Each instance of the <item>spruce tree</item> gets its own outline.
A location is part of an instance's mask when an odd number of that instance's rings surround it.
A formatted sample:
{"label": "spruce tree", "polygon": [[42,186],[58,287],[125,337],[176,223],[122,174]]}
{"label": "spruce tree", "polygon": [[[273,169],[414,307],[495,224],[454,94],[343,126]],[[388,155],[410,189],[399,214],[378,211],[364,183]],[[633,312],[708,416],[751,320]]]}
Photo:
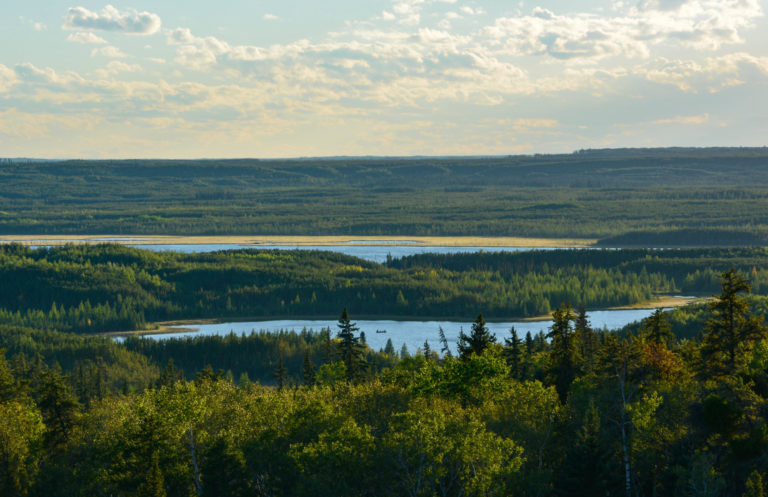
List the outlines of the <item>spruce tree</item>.
{"label": "spruce tree", "polygon": [[309,349],[306,348],[303,362],[302,373],[304,384],[309,386],[314,385],[316,376],[316,370],[315,366],[310,357]]}
{"label": "spruce tree", "polygon": [[462,359],[468,359],[472,354],[481,355],[491,344],[496,342],[496,338],[488,329],[482,314],[479,313],[472,325],[471,333],[467,335],[461,330],[457,346],[459,351],[459,354]]}
{"label": "spruce tree", "polygon": [[281,353],[279,356],[277,368],[274,371],[273,375],[276,379],[277,385],[280,390],[284,387],[285,382],[287,378],[287,369],[284,365],[283,356]]}
{"label": "spruce tree", "polygon": [[570,305],[563,304],[560,308],[553,312],[553,323],[547,336],[551,341],[551,350],[549,356],[549,370],[548,379],[555,387],[562,403],[566,401],[570,386],[576,375],[577,355],[573,329],[571,323],[575,319]]}
{"label": "spruce tree", "polygon": [[736,368],[737,356],[741,347],[749,347],[752,343],[765,337],[766,329],[761,320],[751,315],[751,307],[744,295],[752,290],[749,281],[741,274],[733,268],[721,274],[721,285],[722,293],[709,305],[714,316],[707,322],[703,339],[702,356],[707,370],[728,374],[732,374]]}
{"label": "spruce tree", "polygon": [[517,333],[517,332],[513,326],[510,330],[510,337],[505,339],[504,354],[507,364],[510,368],[510,372],[513,378],[519,379],[521,377],[522,369],[522,342]]}
{"label": "spruce tree", "polygon": [[575,338],[578,345],[577,347],[583,361],[583,370],[588,371],[592,370],[595,364],[596,357],[599,347],[597,336],[592,328],[587,316],[586,310],[583,305],[578,305],[577,312],[574,321],[574,326]]}
{"label": "spruce tree", "polygon": [[439,327],[439,338],[441,345],[441,352],[445,358],[451,358],[452,354],[446,337],[444,331],[440,325]]}
{"label": "spruce tree", "polygon": [[643,321],[643,326],[642,330],[643,334],[650,342],[660,344],[667,344],[669,340],[674,337],[670,326],[663,313],[663,309],[659,308],[654,311],[654,313]]}
{"label": "spruce tree", "polygon": [[355,324],[351,322],[346,307],[344,307],[337,325],[339,329],[338,335],[341,360],[344,362],[347,369],[347,379],[352,380],[357,378],[361,372],[365,370],[364,360],[361,347],[355,334],[359,329]]}
{"label": "spruce tree", "polygon": [[390,356],[395,356],[396,352],[393,345],[391,338],[388,338],[385,346],[383,350],[384,354],[386,354]]}

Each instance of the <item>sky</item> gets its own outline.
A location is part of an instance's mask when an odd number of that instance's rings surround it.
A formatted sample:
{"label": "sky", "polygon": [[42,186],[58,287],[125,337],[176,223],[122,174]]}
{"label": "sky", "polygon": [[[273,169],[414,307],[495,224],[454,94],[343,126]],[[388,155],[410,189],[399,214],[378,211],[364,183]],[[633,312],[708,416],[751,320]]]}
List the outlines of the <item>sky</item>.
{"label": "sky", "polygon": [[569,152],[590,148],[685,146],[768,146],[768,0],[557,0],[536,2],[449,0],[283,0],[279,2],[252,0],[179,0],[114,2],[45,0],[5,1],[0,22],[0,157],[75,158],[180,158],[455,155],[492,155]]}

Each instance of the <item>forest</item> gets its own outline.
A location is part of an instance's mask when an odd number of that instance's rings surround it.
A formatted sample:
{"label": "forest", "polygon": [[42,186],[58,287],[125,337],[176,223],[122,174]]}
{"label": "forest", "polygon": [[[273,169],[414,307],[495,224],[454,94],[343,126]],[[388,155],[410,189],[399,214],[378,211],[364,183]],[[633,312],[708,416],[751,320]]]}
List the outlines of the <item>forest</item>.
{"label": "forest", "polygon": [[[754,296],[748,275],[732,268],[718,274],[719,289],[710,303],[677,314],[658,311],[640,323],[615,332],[592,329],[585,308],[564,303],[553,310],[553,323],[546,336],[490,335],[482,313],[475,313],[472,328],[460,336],[458,353],[452,354],[436,331],[442,350],[421,349],[412,355],[391,350],[371,351],[362,341],[351,314],[344,307],[333,330],[190,339],[163,344],[141,337],[119,343],[102,337],[0,324],[0,422],[0,496],[274,496],[278,495],[391,496],[561,496],[565,495],[682,496],[765,496],[768,465],[768,330],[763,320],[766,299]],[[266,382],[251,374],[247,358],[262,364],[271,355]],[[698,332],[689,334],[684,312],[696,317]]]}
{"label": "forest", "polygon": [[303,235],[442,235],[511,236],[597,239],[602,247],[750,246],[768,244],[768,216],[763,203],[768,193],[768,148],[669,148],[655,149],[582,150],[572,154],[495,157],[437,158],[341,158],[290,160],[244,160],[7,161],[0,163],[0,234],[18,234]]}
{"label": "forest", "polygon": [[594,309],[646,302],[659,295],[679,294],[709,296],[718,290],[719,273],[733,267],[750,275],[755,295],[768,295],[768,248],[752,248],[585,250],[548,250],[511,253],[482,253],[443,255],[427,254],[393,259],[383,265],[332,252],[280,250],[236,250],[191,254],[143,250],[114,244],[76,245],[34,249],[16,244],[0,245],[0,279],[15,283],[0,286],[0,324],[83,333],[151,329],[152,323],[169,320],[216,319],[241,320],[284,317],[335,318],[343,305],[360,318],[463,318],[482,310],[489,320],[545,316],[565,301]]}

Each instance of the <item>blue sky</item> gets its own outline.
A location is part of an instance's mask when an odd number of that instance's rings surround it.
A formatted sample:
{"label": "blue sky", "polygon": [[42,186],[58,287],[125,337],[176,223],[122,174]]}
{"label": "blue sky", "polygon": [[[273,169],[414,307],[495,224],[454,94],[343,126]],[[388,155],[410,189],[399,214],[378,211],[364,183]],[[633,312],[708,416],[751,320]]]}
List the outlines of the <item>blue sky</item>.
{"label": "blue sky", "polygon": [[568,152],[582,148],[666,146],[765,146],[768,133],[768,24],[765,0],[607,0],[524,2],[438,0],[218,1],[178,1],[117,3],[28,0],[4,5],[0,33],[0,156],[57,158],[202,157],[289,157],[343,155],[470,155]]}

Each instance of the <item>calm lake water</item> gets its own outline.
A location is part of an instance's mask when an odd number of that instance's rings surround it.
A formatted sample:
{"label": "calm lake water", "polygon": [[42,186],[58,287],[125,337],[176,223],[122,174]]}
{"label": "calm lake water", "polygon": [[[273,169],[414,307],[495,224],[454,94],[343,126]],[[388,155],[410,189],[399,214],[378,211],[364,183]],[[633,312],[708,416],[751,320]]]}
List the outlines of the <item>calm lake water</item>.
{"label": "calm lake water", "polygon": [[[361,320],[356,322],[361,331],[365,332],[366,341],[373,349],[378,350],[384,347],[388,339],[392,339],[393,344],[398,352],[404,343],[412,354],[427,341],[434,350],[440,350],[438,331],[441,326],[452,349],[456,352],[456,342],[461,329],[468,333],[471,328],[471,322],[441,321],[417,321]],[[330,328],[334,336],[338,329],[336,320],[274,320],[273,321],[235,322],[212,324],[188,325],[180,328],[195,328],[200,331],[150,335],[146,338],[161,340],[178,337],[206,335],[225,335],[231,332],[239,334],[262,330],[274,332],[282,330],[292,330],[299,331],[303,329],[319,331],[324,328]],[[589,312],[588,316],[593,328],[618,329],[629,323],[643,319],[652,313],[653,309],[634,309],[630,310],[606,310]],[[510,328],[514,327],[522,339],[527,331],[535,334],[542,330],[546,331],[552,321],[528,321],[526,322],[501,322],[487,323],[489,330],[496,335],[499,342],[509,335]],[[387,333],[376,333],[384,329]]]}
{"label": "calm lake water", "polygon": [[[248,249],[275,250],[315,250],[336,252],[379,263],[385,262],[389,254],[393,259],[416,254],[428,253],[451,254],[455,253],[490,252],[513,252],[534,250],[532,247],[489,247],[399,245],[394,243],[404,243],[400,241],[389,243],[383,240],[383,245],[371,245],[362,242],[358,245],[292,245],[270,244],[253,245],[235,244],[206,244],[166,245],[145,245],[141,244],[129,245],[137,248],[158,251],[174,251],[186,253],[211,252],[221,250]],[[554,250],[554,248],[544,247],[537,247],[536,250]]]}

